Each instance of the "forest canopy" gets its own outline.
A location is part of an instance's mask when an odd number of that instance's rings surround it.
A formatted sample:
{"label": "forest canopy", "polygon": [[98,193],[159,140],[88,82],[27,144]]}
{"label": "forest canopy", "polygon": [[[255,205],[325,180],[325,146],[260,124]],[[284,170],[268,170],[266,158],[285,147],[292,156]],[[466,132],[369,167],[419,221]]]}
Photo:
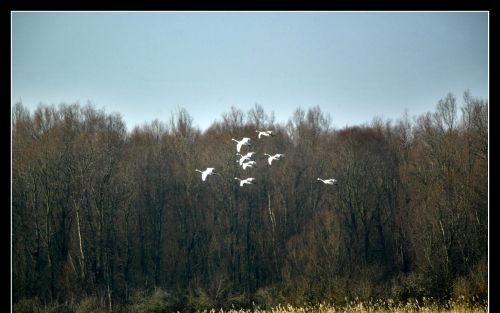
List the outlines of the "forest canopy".
{"label": "forest canopy", "polygon": [[[399,300],[433,298],[438,301],[462,297],[486,302],[488,286],[488,103],[465,91],[460,107],[455,96],[449,93],[437,103],[435,111],[411,118],[406,114],[394,122],[376,118],[366,124],[338,129],[332,126],[332,118],[319,107],[297,109],[287,123],[280,124],[258,104],[247,113],[233,107],[203,132],[193,126],[193,119],[185,109],[179,109],[166,121],[154,120],[128,132],[119,114],[109,114],[90,105],[68,104],[53,106],[41,105],[32,113],[19,102],[12,107],[12,274],[13,302],[35,298],[44,303],[71,301],[94,298],[105,306],[133,303],[137,298],[161,292],[173,310],[250,305],[254,302],[264,306],[286,303],[342,302],[347,298],[390,298]],[[239,140],[244,137],[252,138],[252,146],[242,148],[242,152],[255,151],[256,168],[241,169],[232,138]],[[202,181],[197,169],[203,170],[212,166],[220,173]],[[257,184],[240,187],[234,177],[254,177]],[[283,153],[285,157],[269,166],[265,154]],[[258,139],[256,130],[272,130],[275,135]],[[337,185],[324,185],[317,177],[337,179]]]}

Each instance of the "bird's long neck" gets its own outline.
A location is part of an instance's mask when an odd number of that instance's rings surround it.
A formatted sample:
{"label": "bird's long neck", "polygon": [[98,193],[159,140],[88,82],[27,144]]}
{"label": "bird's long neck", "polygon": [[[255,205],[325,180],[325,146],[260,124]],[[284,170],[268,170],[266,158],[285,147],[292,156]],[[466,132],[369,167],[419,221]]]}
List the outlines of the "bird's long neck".
{"label": "bird's long neck", "polygon": [[238,142],[239,144],[239,141],[232,138],[232,141]]}
{"label": "bird's long neck", "polygon": [[202,173],[204,172],[198,169],[195,169],[195,171]]}

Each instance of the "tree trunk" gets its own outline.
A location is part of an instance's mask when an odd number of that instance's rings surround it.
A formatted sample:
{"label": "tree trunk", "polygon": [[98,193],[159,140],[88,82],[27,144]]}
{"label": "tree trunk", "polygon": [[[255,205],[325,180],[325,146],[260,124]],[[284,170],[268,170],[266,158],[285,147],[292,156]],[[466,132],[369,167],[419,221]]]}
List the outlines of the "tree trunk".
{"label": "tree trunk", "polygon": [[80,278],[85,281],[85,257],[84,253],[82,237],[81,232],[81,228],[79,212],[79,206],[74,199],[74,205],[76,217],[77,231],[78,238],[79,242],[79,250],[80,256],[79,260],[80,270]]}

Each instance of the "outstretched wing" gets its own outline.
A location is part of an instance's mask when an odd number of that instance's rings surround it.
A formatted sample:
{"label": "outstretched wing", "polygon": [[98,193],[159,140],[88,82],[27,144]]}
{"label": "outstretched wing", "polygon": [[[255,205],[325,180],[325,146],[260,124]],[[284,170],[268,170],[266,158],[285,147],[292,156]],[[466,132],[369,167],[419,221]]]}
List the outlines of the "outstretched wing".
{"label": "outstretched wing", "polygon": [[246,158],[244,157],[246,156],[242,156],[238,162],[239,162],[240,166],[242,166]]}

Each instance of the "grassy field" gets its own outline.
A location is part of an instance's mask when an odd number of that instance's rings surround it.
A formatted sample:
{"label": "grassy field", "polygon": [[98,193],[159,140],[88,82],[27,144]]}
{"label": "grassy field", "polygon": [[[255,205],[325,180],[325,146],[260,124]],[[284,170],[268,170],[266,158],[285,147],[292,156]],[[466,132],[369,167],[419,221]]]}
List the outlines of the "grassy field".
{"label": "grassy field", "polygon": [[206,313],[368,313],[408,313],[412,312],[433,313],[479,313],[488,312],[487,305],[481,305],[471,306],[466,304],[449,302],[446,305],[440,306],[433,304],[419,304],[418,302],[408,303],[404,305],[397,305],[389,302],[378,301],[370,304],[356,303],[351,303],[345,306],[334,306],[322,304],[314,306],[295,307],[291,305],[283,306],[279,306],[269,309],[253,308],[255,309],[245,309],[216,310],[214,309],[202,312]]}
{"label": "grassy field", "polygon": [[[239,309],[235,307],[223,309],[201,309],[192,307],[179,310],[174,310],[166,306],[160,302],[151,302],[140,305],[118,305],[113,307],[112,313],[167,313],[171,312],[176,313],[188,312],[219,313],[369,313],[412,313],[416,312],[423,313],[484,313],[488,312],[487,304],[478,304],[472,305],[464,301],[455,301],[451,300],[443,304],[439,305],[433,302],[427,302],[423,303],[416,300],[404,303],[396,303],[390,300],[377,300],[367,302],[355,301],[351,301],[343,305],[331,305],[327,304],[295,306],[291,305],[280,305],[269,308],[263,308],[256,305],[248,309]],[[25,301],[14,306],[13,311],[15,313],[85,313],[110,313],[109,309],[101,304],[100,306],[95,300],[88,299],[77,305],[69,305],[43,306],[31,301]]]}

